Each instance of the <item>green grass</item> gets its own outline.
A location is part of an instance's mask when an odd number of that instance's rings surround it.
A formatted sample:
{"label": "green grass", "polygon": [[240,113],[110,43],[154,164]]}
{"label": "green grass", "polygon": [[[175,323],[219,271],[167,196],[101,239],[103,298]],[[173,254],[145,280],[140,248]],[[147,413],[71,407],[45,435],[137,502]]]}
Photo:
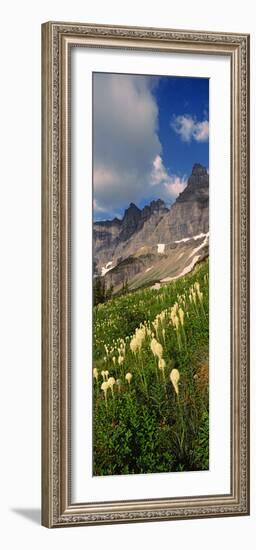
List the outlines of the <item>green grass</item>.
{"label": "green grass", "polygon": [[[163,286],[158,290],[149,289],[139,290],[114,298],[94,308],[94,338],[93,453],[93,475],[107,475],[198,470],[206,470],[209,466],[208,368],[209,323],[208,316],[208,259],[197,266],[191,274]],[[170,373],[178,374],[179,378],[178,385],[172,384]],[[128,372],[132,375],[130,380],[125,379]],[[101,387],[105,378],[106,386]],[[156,340],[158,345],[154,354]]]}

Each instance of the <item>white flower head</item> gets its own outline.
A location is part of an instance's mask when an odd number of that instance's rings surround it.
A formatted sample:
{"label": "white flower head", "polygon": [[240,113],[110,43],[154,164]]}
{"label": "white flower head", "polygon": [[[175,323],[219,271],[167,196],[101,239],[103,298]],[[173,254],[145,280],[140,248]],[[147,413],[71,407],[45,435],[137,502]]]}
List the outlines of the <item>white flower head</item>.
{"label": "white flower head", "polygon": [[131,383],[132,375],[130,372],[128,372],[125,377],[125,378],[129,384]]}
{"label": "white flower head", "polygon": [[179,390],[178,385],[180,378],[180,374],[178,370],[178,369],[173,368],[170,374],[170,380],[173,385],[175,391],[178,396]]}
{"label": "white flower head", "polygon": [[200,286],[199,282],[195,282],[194,285],[195,290],[198,294],[200,291]]}
{"label": "white flower head", "polygon": [[101,384],[101,388],[104,393],[104,395],[106,402],[106,407],[107,405],[107,392],[109,387],[108,382],[104,381],[106,382],[104,382]]}
{"label": "white flower head", "polygon": [[154,356],[160,358],[158,359],[162,358],[163,350],[163,348],[161,344],[154,338],[151,341],[150,348],[151,346],[151,350]]}
{"label": "white flower head", "polygon": [[184,324],[184,312],[182,308],[179,308],[178,313],[179,313],[179,317],[182,327]]}
{"label": "white flower head", "polygon": [[108,386],[111,390],[113,396],[114,396],[114,392],[113,387],[115,383],[115,379],[114,377],[110,377],[108,380],[107,385],[108,383]]}
{"label": "white flower head", "polygon": [[158,365],[159,369],[163,371],[164,371],[164,370],[166,366],[165,360],[163,358],[159,358]]}
{"label": "white flower head", "polygon": [[138,343],[136,337],[133,337],[130,342],[130,348],[133,353],[136,353],[138,348]]}

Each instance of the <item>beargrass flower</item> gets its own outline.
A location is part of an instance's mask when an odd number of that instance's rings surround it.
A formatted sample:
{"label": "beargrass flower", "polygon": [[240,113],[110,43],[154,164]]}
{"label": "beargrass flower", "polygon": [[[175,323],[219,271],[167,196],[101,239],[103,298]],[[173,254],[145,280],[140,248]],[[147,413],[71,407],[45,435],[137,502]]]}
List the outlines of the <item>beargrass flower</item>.
{"label": "beargrass flower", "polygon": [[182,327],[184,324],[184,312],[182,308],[179,308],[178,313],[179,313],[179,317]]}
{"label": "beargrass flower", "polygon": [[203,298],[203,294],[200,290],[198,293],[198,295],[199,301],[202,302]]}
{"label": "beargrass flower", "polygon": [[179,394],[178,383],[179,383],[180,375],[178,369],[173,368],[170,374],[170,380],[172,384],[177,395]]}
{"label": "beargrass flower", "polygon": [[106,403],[107,405],[107,391],[109,387],[108,382],[104,381],[106,382],[104,382],[101,384],[101,388],[104,393],[104,395]]}
{"label": "beargrass flower", "polygon": [[158,357],[159,359],[162,358],[163,350],[163,348],[161,344],[154,338],[151,341],[150,348],[151,346],[151,350],[154,356]]}
{"label": "beargrass flower", "polygon": [[200,286],[199,282],[195,282],[194,285],[194,287],[197,293],[200,292]]}
{"label": "beargrass flower", "polygon": [[95,366],[95,368],[93,368],[93,376],[96,380],[97,382],[98,378],[98,370]]}
{"label": "beargrass flower", "polygon": [[176,302],[171,309],[171,311],[170,315],[173,326],[177,329],[178,329],[179,325],[179,320],[178,313],[179,307],[177,302]]}
{"label": "beargrass flower", "polygon": [[115,378],[113,377],[111,377],[109,378],[107,383],[109,388],[111,389],[112,395],[114,395],[113,387],[115,383]]}
{"label": "beargrass flower", "polygon": [[132,378],[132,374],[129,372],[128,372],[125,377],[125,378],[130,385],[130,383]]}
{"label": "beargrass flower", "polygon": [[164,370],[166,366],[165,360],[163,358],[159,358],[158,365],[159,369],[164,372]]}
{"label": "beargrass flower", "polygon": [[133,353],[136,353],[138,348],[138,343],[136,339],[136,337],[133,337],[130,342],[130,348]]}

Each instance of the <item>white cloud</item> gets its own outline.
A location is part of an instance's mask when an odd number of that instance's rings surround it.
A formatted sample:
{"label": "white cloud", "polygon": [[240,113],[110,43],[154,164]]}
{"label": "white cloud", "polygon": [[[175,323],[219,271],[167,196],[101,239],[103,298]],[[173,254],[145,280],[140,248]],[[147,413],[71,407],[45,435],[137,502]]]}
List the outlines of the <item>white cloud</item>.
{"label": "white cloud", "polygon": [[93,79],[93,95],[94,101],[93,124],[93,176],[95,205],[95,213],[99,215],[105,213],[107,217],[111,217],[114,212],[120,211],[131,202],[139,203],[146,199],[162,198],[170,203],[185,186],[185,181],[180,179],[176,176],[169,176],[164,166],[161,156],[162,147],[158,135],[158,106],[153,93],[153,86],[157,85],[157,79],[142,76],[96,73]]}
{"label": "white cloud", "polygon": [[[162,160],[161,156],[157,155],[153,163],[153,167],[151,175],[151,184],[154,186],[161,186],[161,196],[168,203],[173,200],[183,191],[187,184],[187,180],[184,175],[182,178],[174,174],[168,174]],[[158,192],[159,194],[159,187]]]}
{"label": "white cloud", "polygon": [[184,142],[189,142],[193,139],[198,142],[204,142],[208,141],[209,137],[209,121],[206,119],[202,121],[197,121],[197,119],[187,114],[182,115],[174,116],[171,122],[171,126],[175,132],[179,135]]}
{"label": "white cloud", "polygon": [[93,205],[94,211],[98,214],[105,213],[105,209],[101,206],[99,205],[97,200],[95,198],[93,201]]}
{"label": "white cloud", "polygon": [[136,201],[141,197],[145,183],[149,176],[154,158],[161,150],[161,145],[157,134],[158,108],[150,84],[150,79],[128,75],[104,74],[94,74],[94,102],[93,133],[94,157],[93,161],[94,175],[94,187],[95,197],[99,204],[104,203],[106,208],[117,207],[127,202]]}

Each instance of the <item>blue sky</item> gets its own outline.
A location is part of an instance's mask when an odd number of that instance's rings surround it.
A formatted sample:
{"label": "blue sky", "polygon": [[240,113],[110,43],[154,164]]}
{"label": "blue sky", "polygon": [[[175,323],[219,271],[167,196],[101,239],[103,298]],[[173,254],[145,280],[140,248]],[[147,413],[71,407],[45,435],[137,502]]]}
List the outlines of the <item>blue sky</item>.
{"label": "blue sky", "polygon": [[93,78],[93,174],[94,196],[94,216],[96,220],[110,219],[115,216],[122,217],[125,208],[132,202],[142,207],[153,199],[162,198],[169,207],[185,187],[194,163],[201,163],[209,169],[209,79],[184,77],[155,77],[140,75],[125,75],[106,73],[94,73]]}

